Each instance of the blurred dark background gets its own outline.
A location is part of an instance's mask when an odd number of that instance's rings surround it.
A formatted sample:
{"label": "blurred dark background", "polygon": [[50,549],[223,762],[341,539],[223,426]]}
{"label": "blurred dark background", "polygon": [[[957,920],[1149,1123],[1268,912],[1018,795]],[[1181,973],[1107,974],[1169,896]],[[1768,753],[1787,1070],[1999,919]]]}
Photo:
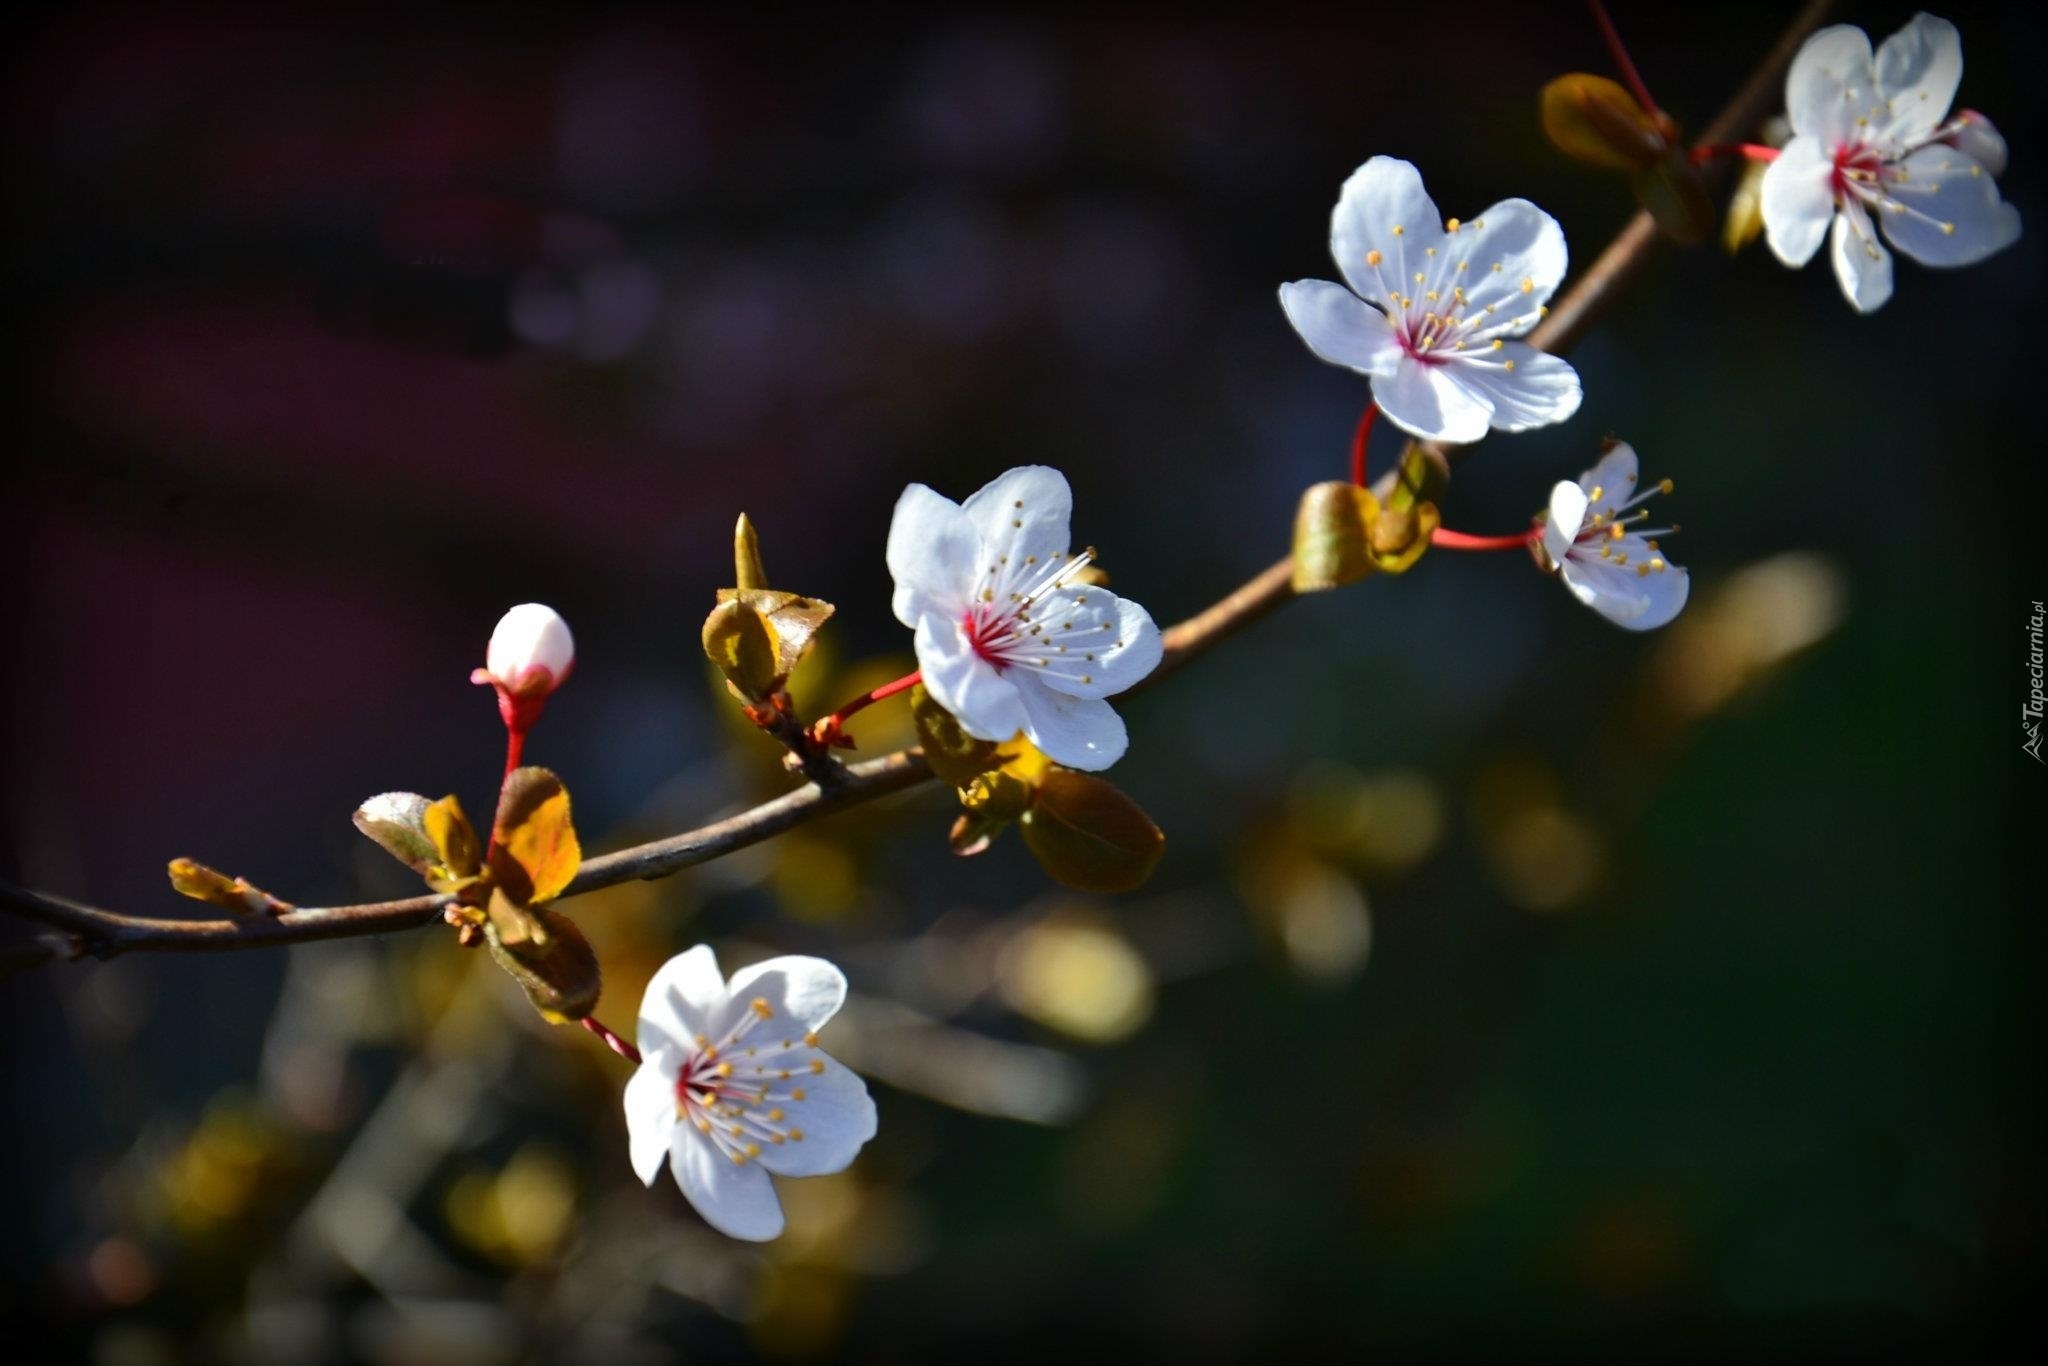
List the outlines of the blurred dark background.
{"label": "blurred dark background", "polygon": [[[1052,887],[1011,838],[977,861],[947,854],[948,798],[933,791],[834,819],[683,877],[572,903],[607,965],[606,1019],[623,1030],[660,959],[708,939],[730,966],[776,949],[827,953],[858,993],[827,1043],[874,1079],[883,1131],[849,1175],[783,1185],[792,1232],[762,1249],[710,1235],[672,1187],[633,1181],[616,1099],[627,1069],[583,1033],[539,1025],[506,978],[435,930],[279,952],[40,965],[8,975],[6,1322],[30,1357],[154,1363],[1375,1357],[1921,1358],[1988,1343],[2036,1287],[2045,1191],[2032,1019],[2044,772],[2019,747],[2030,605],[2045,595],[2039,455],[2040,9],[1965,4],[1962,99],[2007,130],[2026,239],[1980,268],[1938,274],[1901,259],[1890,305],[1856,318],[1823,264],[1787,273],[1766,252],[1664,251],[1575,355],[1589,397],[1568,425],[1487,442],[1459,472],[1445,519],[1473,532],[1514,529],[1613,432],[1675,481],[1693,604],[1656,637],[1616,632],[1514,556],[1430,556],[1408,575],[1300,603],[1125,707],[1134,747],[1114,775],[1169,831],[1167,859],[1140,895],[1082,898]],[[580,663],[528,750],[568,779],[588,848],[679,830],[781,786],[771,745],[737,722],[696,646],[742,508],[758,522],[774,580],[840,604],[799,696],[825,708],[910,667],[881,556],[891,503],[911,479],[961,498],[1011,464],[1057,464],[1076,487],[1075,533],[1162,622],[1183,618],[1284,552],[1297,493],[1342,471],[1365,384],[1310,357],[1274,302],[1281,280],[1331,274],[1325,231],[1338,184],[1373,153],[1414,159],[1447,215],[1523,194],[1557,214],[1582,267],[1626,217],[1626,188],[1548,150],[1534,114],[1546,78],[1608,63],[1581,6],[1481,4],[773,18],[633,9],[289,15],[267,7],[88,8],[16,23],[7,76],[7,299],[18,336],[6,522],[5,876],[118,910],[175,915],[163,861],[189,854],[307,905],[406,894],[409,879],[349,827],[355,802],[392,787],[488,804],[502,740],[490,698],[465,682],[503,608],[539,597],[573,623]],[[1791,8],[1619,6],[1615,14],[1660,102],[1699,128],[1773,41]],[[907,739],[899,703],[860,719],[865,751]],[[1912,11],[1885,3],[1838,11],[1882,39]]]}

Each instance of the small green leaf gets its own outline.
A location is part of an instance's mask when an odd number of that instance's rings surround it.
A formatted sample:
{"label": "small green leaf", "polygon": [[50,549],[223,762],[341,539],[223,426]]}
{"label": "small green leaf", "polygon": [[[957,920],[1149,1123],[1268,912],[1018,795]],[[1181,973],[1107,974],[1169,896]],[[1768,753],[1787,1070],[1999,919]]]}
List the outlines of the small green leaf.
{"label": "small green leaf", "polygon": [[1133,800],[1103,779],[1070,770],[1054,769],[1040,785],[1035,802],[1019,823],[1024,842],[1045,870],[1062,884],[1092,893],[1133,891],[1147,880],[1162,854],[1166,837]]}
{"label": "small green leaf", "polygon": [[1541,120],[1547,137],[1565,154],[1583,162],[1608,169],[1638,171],[1660,158],[1670,146],[1665,127],[1652,112],[1644,110],[1627,89],[1611,79],[1586,73],[1573,73],[1555,79],[1544,87],[1540,97]]}
{"label": "small green leaf", "polygon": [[515,943],[504,937],[497,914],[499,897],[494,895],[491,919],[485,923],[485,940],[494,960],[519,983],[538,1012],[551,1023],[564,1023],[589,1016],[600,998],[602,982],[599,963],[586,938],[568,917],[548,907],[529,908],[520,914],[530,919],[520,925],[521,940]]}
{"label": "small green leaf", "polygon": [[910,690],[910,711],[928,763],[941,780],[957,788],[965,786],[978,776],[998,766],[1001,762],[996,743],[978,739],[967,734],[954,716],[937,703],[920,683]]}
{"label": "small green leaf", "polygon": [[1377,512],[1377,503],[1369,492],[1344,481],[1329,481],[1311,486],[1303,495],[1298,508],[1293,545],[1293,586],[1297,592],[1325,591],[1353,582],[1372,572],[1373,567],[1366,520],[1369,510]]}
{"label": "small green leaf", "polygon": [[386,792],[370,798],[356,809],[352,820],[360,831],[415,872],[426,875],[441,864],[441,856],[426,827],[425,817],[430,804],[423,795],[407,792]]}
{"label": "small green leaf", "polygon": [[545,768],[523,767],[508,775],[501,792],[494,833],[494,875],[521,903],[545,902],[554,898],[572,881],[580,864],[580,845],[572,823],[569,794],[557,776]]}

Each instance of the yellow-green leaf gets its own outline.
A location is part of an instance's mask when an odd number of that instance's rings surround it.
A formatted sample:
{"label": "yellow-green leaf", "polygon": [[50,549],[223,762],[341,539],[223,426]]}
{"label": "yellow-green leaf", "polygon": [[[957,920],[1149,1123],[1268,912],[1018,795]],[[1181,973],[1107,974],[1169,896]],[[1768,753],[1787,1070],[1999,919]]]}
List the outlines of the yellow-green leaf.
{"label": "yellow-green leaf", "polygon": [[353,815],[353,822],[361,832],[415,872],[426,876],[441,863],[440,853],[426,829],[425,816],[430,804],[423,795],[406,792],[386,792],[370,798],[358,807]]}
{"label": "yellow-green leaf", "polygon": [[701,638],[707,657],[746,699],[759,702],[774,693],[785,677],[778,666],[776,642],[768,621],[750,604],[737,600],[722,601],[706,618]]}
{"label": "yellow-green leaf", "polygon": [[735,530],[735,586],[740,591],[768,589],[769,583],[761,557],[757,532],[746,514],[740,513]]}
{"label": "yellow-green leaf", "polygon": [[1556,78],[1544,87],[1539,101],[1544,130],[1555,146],[1573,158],[1602,168],[1633,171],[1642,169],[1664,154],[1670,142],[1654,113],[1644,110],[1626,88],[1611,79],[1586,73],[1574,73]]}
{"label": "yellow-green leaf", "polygon": [[514,944],[503,939],[496,915],[485,926],[485,940],[494,960],[519,983],[538,1012],[551,1023],[564,1023],[586,1017],[594,1010],[601,993],[601,973],[597,957],[582,933],[568,917],[548,907],[534,907],[523,913],[531,919],[524,941]]}
{"label": "yellow-green leaf", "polygon": [[572,823],[569,794],[557,776],[543,767],[522,767],[508,776],[502,790],[494,834],[495,847],[516,864],[524,879],[503,877],[501,867],[492,870],[519,901],[530,904],[552,900],[572,881],[580,864],[580,845]]}
{"label": "yellow-green leaf", "polygon": [[1413,510],[1424,503],[1440,503],[1448,489],[1449,466],[1441,452],[1412,439],[1404,449],[1394,485],[1384,503],[1384,510],[1396,512]]}
{"label": "yellow-green leaf", "polygon": [[995,743],[978,739],[967,734],[953,715],[940,706],[921,683],[910,690],[910,711],[928,763],[939,778],[955,788],[964,787],[976,777],[998,766],[1000,761]]}
{"label": "yellow-green leaf", "polygon": [[1419,502],[1404,510],[1376,507],[1368,493],[1368,539],[1372,563],[1381,573],[1398,574],[1411,567],[1430,546],[1432,536],[1440,524],[1440,512],[1433,502]]}
{"label": "yellow-green leaf", "polygon": [[774,648],[774,687],[779,687],[807,656],[817,633],[837,609],[822,599],[780,590],[739,588],[718,590],[719,603],[740,603],[753,609],[767,625]]}
{"label": "yellow-green leaf", "polygon": [[1297,592],[1326,591],[1355,581],[1372,572],[1373,566],[1367,530],[1368,511],[1377,512],[1377,502],[1369,492],[1342,480],[1319,483],[1306,490],[1299,504],[1293,542],[1293,586]]}
{"label": "yellow-green leaf", "polygon": [[1164,851],[1165,836],[1136,802],[1104,780],[1071,770],[1053,769],[1039,787],[1035,802],[1018,824],[1024,841],[1044,869],[1066,886],[1093,892],[1121,892],[1135,889],[1146,881]]}
{"label": "yellow-green leaf", "polygon": [[1035,786],[1005,770],[998,770],[977,775],[957,791],[963,809],[975,816],[1001,823],[1021,817],[1034,801]]}
{"label": "yellow-green leaf", "polygon": [[548,931],[536,908],[528,906],[516,900],[516,894],[501,886],[492,889],[485,913],[486,922],[499,943],[507,947],[538,950],[546,947]]}
{"label": "yellow-green leaf", "polygon": [[1761,207],[1762,185],[1769,162],[1746,161],[1731,197],[1723,221],[1721,245],[1732,256],[1753,241],[1761,234],[1764,225]]}
{"label": "yellow-green leaf", "polygon": [[429,883],[455,882],[475,877],[482,868],[482,850],[478,839],[456,796],[451,794],[429,805],[422,814],[422,826],[439,857],[439,869],[428,872]]}
{"label": "yellow-green leaf", "polygon": [[180,858],[169,861],[168,875],[174,889],[182,895],[240,913],[276,913],[291,909],[290,904],[268,894],[242,878],[229,876],[191,859]]}

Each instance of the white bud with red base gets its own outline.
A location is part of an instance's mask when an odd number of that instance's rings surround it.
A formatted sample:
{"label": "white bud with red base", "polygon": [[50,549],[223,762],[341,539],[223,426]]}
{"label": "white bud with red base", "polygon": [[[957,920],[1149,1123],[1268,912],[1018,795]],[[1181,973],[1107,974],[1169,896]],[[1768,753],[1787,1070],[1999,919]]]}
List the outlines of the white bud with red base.
{"label": "white bud with red base", "polygon": [[529,728],[547,697],[566,680],[575,662],[573,637],[564,619],[546,604],[528,603],[513,607],[501,618],[488,643],[485,667],[472,673],[472,683],[491,685],[497,690],[501,714],[508,728],[521,732]]}

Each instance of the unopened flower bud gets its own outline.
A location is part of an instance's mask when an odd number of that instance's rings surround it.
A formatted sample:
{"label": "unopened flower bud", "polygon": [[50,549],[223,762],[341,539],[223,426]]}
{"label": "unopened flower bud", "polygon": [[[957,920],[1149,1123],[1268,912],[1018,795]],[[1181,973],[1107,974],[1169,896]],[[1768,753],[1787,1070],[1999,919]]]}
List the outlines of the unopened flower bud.
{"label": "unopened flower bud", "polygon": [[508,727],[522,731],[532,724],[542,703],[569,676],[575,661],[573,637],[564,619],[551,608],[536,602],[515,606],[502,617],[489,640],[485,667],[472,673],[473,683],[492,685],[498,692],[501,712]]}

